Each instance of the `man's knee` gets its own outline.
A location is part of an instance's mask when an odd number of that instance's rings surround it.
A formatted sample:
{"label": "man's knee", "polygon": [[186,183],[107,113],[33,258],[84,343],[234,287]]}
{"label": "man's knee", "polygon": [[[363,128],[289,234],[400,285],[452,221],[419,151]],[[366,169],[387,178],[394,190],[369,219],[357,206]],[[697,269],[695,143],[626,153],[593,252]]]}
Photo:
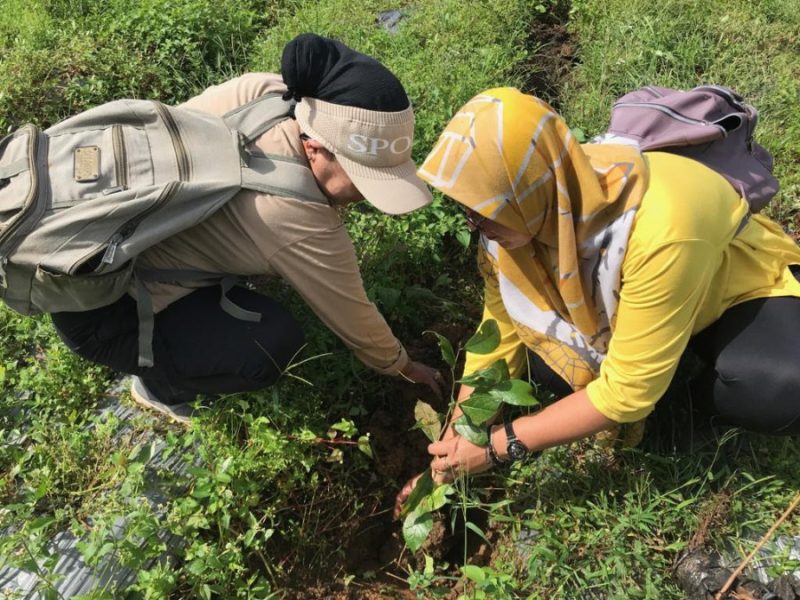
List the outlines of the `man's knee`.
{"label": "man's knee", "polygon": [[265,323],[255,341],[256,351],[249,357],[246,377],[265,382],[266,386],[273,383],[280,375],[296,361],[305,343],[305,335],[297,322],[288,311],[279,319],[271,319],[269,323]]}

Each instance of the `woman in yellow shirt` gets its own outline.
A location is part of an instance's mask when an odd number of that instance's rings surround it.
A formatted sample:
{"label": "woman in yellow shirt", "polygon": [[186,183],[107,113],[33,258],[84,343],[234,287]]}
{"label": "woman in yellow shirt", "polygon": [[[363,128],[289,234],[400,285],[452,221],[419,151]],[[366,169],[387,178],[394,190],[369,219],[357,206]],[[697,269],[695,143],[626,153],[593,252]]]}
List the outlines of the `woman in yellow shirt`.
{"label": "woman in yellow shirt", "polygon": [[[539,412],[491,428],[490,453],[459,436],[449,427],[442,441],[429,446],[434,472],[479,472],[500,461],[576,440],[622,423],[638,421],[650,413],[667,388],[690,340],[709,365],[702,377],[704,396],[720,420],[752,430],[782,434],[800,434],[800,281],[800,249],[772,220],[749,212],[747,204],[719,174],[690,159],[659,152],[641,153],[632,146],[605,144],[578,145],[566,124],[546,103],[508,87],[478,94],[453,117],[418,173],[422,179],[462,205],[471,224],[481,231],[479,263],[485,282],[484,318],[498,321],[502,343],[492,355],[467,355],[466,375],[505,357],[514,376],[523,374],[527,362],[533,380],[564,396]],[[470,396],[471,387],[461,386],[459,402]]]}

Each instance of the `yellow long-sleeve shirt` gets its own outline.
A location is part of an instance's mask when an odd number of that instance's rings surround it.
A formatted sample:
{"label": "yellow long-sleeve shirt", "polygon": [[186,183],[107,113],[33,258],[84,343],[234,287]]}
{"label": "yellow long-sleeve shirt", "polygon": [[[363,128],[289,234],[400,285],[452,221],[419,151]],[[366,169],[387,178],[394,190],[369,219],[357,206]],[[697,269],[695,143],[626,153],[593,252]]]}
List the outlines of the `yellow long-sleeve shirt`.
{"label": "yellow long-sleeve shirt", "polygon": [[[714,322],[731,306],[756,298],[800,295],[800,285],[787,266],[800,263],[800,249],[774,222],[761,215],[753,215],[743,229],[736,234],[749,208],[722,177],[699,163],[667,153],[647,152],[650,183],[636,216],[623,265],[620,299],[609,351],[597,378],[586,387],[590,400],[599,411],[616,422],[634,422],[649,414],[668,386],[690,337]],[[467,355],[465,374],[486,367],[499,358],[507,359],[513,375],[521,375],[525,365],[525,350],[503,305],[495,278],[485,277],[484,320],[495,319],[501,329],[501,345],[490,355]]]}

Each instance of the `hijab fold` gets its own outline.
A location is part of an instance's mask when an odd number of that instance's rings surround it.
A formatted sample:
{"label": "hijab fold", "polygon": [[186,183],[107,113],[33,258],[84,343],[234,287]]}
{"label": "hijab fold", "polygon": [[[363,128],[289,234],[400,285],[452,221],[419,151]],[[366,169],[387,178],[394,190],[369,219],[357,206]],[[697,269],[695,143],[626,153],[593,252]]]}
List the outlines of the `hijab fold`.
{"label": "hijab fold", "polygon": [[510,87],[485,91],[468,102],[451,120],[417,174],[439,191],[478,213],[516,231],[534,236],[531,244],[509,251],[482,236],[480,263],[485,274],[497,277],[502,300],[521,340],[576,389],[584,386],[595,377],[607,352],[618,304],[622,264],[635,214],[646,188],[646,168],[640,152],[631,146],[579,144],[562,118],[547,103]]}

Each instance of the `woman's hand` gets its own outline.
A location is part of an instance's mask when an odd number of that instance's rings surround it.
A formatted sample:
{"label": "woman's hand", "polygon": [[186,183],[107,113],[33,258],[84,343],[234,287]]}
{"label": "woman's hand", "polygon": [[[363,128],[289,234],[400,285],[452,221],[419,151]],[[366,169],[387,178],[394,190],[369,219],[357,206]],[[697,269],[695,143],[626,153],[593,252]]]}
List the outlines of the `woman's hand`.
{"label": "woman's hand", "polygon": [[[431,463],[431,471],[435,485],[451,482],[457,475],[471,473],[479,473],[487,470],[492,466],[487,460],[486,448],[473,444],[457,434],[452,433],[442,440],[429,445],[428,450],[434,457]],[[397,495],[395,501],[393,515],[395,519],[399,518],[404,504],[414,489],[422,474],[418,474],[408,480]]]}
{"label": "woman's hand", "polygon": [[403,506],[408,499],[422,474],[422,473],[416,475],[408,480],[397,495],[395,501],[393,513],[393,518],[398,519],[401,514]]}
{"label": "woman's hand", "polygon": [[448,439],[433,443],[428,446],[428,452],[435,457],[431,463],[435,482],[439,483],[452,481],[457,475],[478,473],[488,470],[491,466],[487,454],[487,448],[475,445],[458,434]]}
{"label": "woman's hand", "polygon": [[420,362],[414,361],[409,361],[405,368],[400,372],[401,376],[414,383],[426,384],[440,400],[443,396],[445,382],[443,377],[439,371]]}

